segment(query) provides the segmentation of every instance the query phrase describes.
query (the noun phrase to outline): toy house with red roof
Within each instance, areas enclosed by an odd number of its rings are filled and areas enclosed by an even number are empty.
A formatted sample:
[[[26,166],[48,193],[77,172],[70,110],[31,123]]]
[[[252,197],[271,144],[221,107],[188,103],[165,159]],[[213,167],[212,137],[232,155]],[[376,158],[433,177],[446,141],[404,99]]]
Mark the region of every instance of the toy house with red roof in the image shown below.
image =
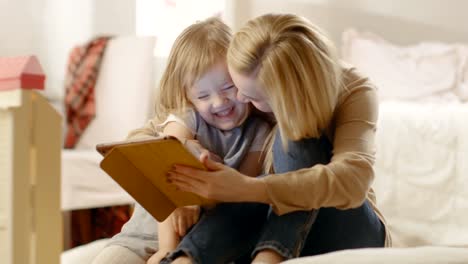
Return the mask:
[[[0,90],[25,89],[44,89],[44,83],[45,77],[44,73],[40,64],[35,56],[23,56],[21,57],[12,57],[0,58]]]
[[[0,58],[0,242],[0,254],[1,262],[6,264],[21,263],[29,264],[46,263],[60,264],[59,256],[62,249],[62,218],[60,204],[60,171],[61,131],[61,117],[49,103],[36,89],[43,90],[45,77],[41,66],[35,56],[25,56],[12,58]]]

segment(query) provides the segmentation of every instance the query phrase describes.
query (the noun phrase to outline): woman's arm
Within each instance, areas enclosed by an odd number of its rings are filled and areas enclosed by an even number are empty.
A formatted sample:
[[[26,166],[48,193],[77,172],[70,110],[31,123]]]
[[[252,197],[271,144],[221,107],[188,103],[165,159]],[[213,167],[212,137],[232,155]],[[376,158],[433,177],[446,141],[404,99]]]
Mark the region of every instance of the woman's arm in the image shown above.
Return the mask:
[[[366,197],[374,176],[373,166],[375,149],[374,142],[378,109],[377,97],[375,87],[365,79],[349,71],[345,81],[349,84],[347,96],[337,109],[334,127],[333,154],[331,162],[325,165],[318,165],[296,171],[281,174],[271,175],[261,178],[250,178],[220,164],[210,165],[213,172],[207,173],[179,166],[169,175],[170,179],[183,190],[193,192],[205,197],[222,201],[247,201],[268,203],[272,205],[276,213],[282,214],[299,210],[308,210],[323,207],[336,207],[341,209],[352,208],[360,205]]]
[[[348,90],[336,110],[334,122],[332,128],[333,155],[330,163],[325,165],[319,164],[312,167],[277,175],[265,177],[269,197],[272,201],[273,208],[277,213],[282,214],[298,210],[308,210],[323,207],[335,207],[341,209],[355,208],[361,205],[366,198],[374,177],[373,165],[375,158],[375,135],[378,112],[378,101],[375,87],[365,78],[360,77],[352,71],[347,71],[345,81],[348,85]]]

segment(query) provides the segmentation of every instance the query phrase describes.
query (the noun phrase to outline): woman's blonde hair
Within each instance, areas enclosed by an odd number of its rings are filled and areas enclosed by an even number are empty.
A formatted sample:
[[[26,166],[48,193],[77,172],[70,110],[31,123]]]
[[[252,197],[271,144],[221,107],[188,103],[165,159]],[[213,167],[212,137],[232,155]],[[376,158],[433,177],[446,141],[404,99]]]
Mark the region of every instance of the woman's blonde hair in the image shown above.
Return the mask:
[[[218,62],[225,61],[228,47],[232,37],[231,29],[219,18],[213,17],[202,21],[198,22],[188,27],[178,36],[173,45],[170,52],[167,65],[161,78],[157,95],[155,108],[156,114],[156,118],[159,122],[163,122],[170,113],[182,115],[192,106],[187,96],[187,89],[192,86],[199,79],[212,67]]]
[[[239,73],[248,76],[256,73],[256,79],[263,88],[270,106],[276,119],[278,128],[281,133],[283,147],[287,148],[287,140],[297,140],[305,138],[317,138],[321,136],[330,124],[341,88],[341,72],[334,46],[331,42],[320,30],[305,19],[291,14],[267,14],[251,20],[235,34],[228,50],[227,59],[230,68]]]

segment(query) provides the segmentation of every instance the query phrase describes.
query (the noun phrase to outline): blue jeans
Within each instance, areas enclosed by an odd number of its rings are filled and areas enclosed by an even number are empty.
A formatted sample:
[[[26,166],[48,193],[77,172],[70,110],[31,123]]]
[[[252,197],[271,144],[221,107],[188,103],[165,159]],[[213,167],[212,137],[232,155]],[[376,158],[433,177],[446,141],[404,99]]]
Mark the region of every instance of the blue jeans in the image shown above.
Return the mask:
[[[194,263],[210,264],[227,263],[232,262],[242,257],[246,258],[250,255],[259,236],[259,232],[264,224],[269,207],[268,205],[255,203],[223,203],[217,205],[214,209],[203,210],[200,219],[183,238],[176,249],[163,259],[160,263],[170,263],[179,256],[186,255],[190,257]]]
[[[385,233],[384,227],[367,201],[365,201],[360,207],[346,210],[339,210],[335,208],[322,208],[310,211],[298,211],[279,216],[270,210],[268,220],[263,227],[262,234],[254,250],[253,255],[263,249],[271,249],[277,252],[287,259],[302,256],[321,254],[337,250],[368,247],[384,247]],[[308,139],[288,142],[288,151],[283,150],[279,133],[275,137],[273,151],[274,161],[273,161],[275,173],[282,173],[312,166],[316,164],[326,164],[330,161],[333,147],[326,137],[318,139]]]
[[[236,260],[250,262],[250,257],[264,249],[272,249],[287,259],[302,256],[316,255],[343,249],[370,247],[384,247],[385,231],[384,227],[366,200],[360,207],[346,210],[339,210],[335,208],[322,208],[310,211],[298,211],[279,216],[272,212],[268,205],[252,203],[228,204],[223,204],[205,213],[200,220],[183,239],[176,250],[169,255],[162,263],[170,263],[171,259],[183,254],[189,255],[195,263],[224,263]],[[273,147],[274,167],[276,174],[313,166],[320,163],[325,164],[329,162],[331,157],[332,146],[325,137],[318,139],[306,139],[298,141],[288,142],[288,151],[283,151],[279,134],[277,133]]]

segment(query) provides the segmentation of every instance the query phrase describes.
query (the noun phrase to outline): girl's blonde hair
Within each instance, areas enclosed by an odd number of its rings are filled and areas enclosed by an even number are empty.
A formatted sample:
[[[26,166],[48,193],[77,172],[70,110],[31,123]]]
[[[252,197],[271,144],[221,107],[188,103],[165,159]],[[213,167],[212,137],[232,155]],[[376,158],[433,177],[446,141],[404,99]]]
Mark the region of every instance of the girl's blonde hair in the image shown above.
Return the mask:
[[[334,46],[324,34],[307,20],[292,14],[267,14],[251,20],[240,30],[235,34],[228,51],[227,58],[229,67],[239,73],[247,76],[256,73],[256,79],[263,88],[266,94],[268,102],[276,119],[278,128],[281,133],[283,147],[287,149],[287,141],[308,138],[317,138],[321,136],[330,124],[342,85],[341,84],[341,72]]]
[[[232,37],[231,29],[219,18],[213,17],[202,21],[198,22],[188,27],[178,36],[173,45],[168,58],[168,62],[160,81],[159,88],[156,98],[156,103],[155,108],[156,114],[156,118],[160,123],[164,121],[170,113],[181,115],[185,114],[186,110],[192,106],[187,96],[187,89],[192,86],[199,79],[212,67],[219,62],[225,61],[228,47]]]

